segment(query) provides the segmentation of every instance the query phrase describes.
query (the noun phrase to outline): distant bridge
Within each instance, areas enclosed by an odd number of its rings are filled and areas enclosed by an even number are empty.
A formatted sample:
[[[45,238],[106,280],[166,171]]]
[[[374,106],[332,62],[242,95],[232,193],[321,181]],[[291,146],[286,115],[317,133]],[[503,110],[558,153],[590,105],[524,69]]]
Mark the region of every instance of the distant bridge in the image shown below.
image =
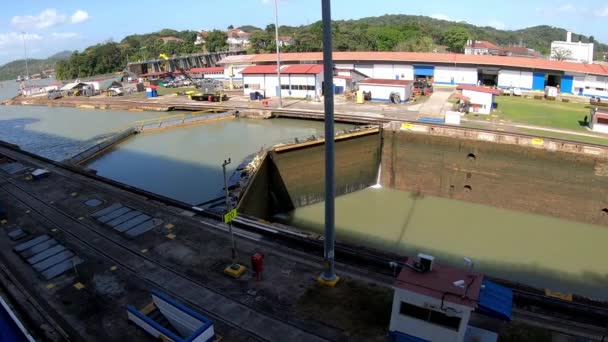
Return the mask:
[[[178,68],[181,68],[187,70],[192,68],[209,67],[214,66],[222,59],[227,56],[245,54],[245,51],[224,51],[220,52],[198,53],[175,56],[171,56],[170,59],[174,63],[158,58],[135,62],[129,62],[127,65],[127,70],[132,73],[139,75],[145,73],[166,71],[171,72],[175,71],[173,64]]]

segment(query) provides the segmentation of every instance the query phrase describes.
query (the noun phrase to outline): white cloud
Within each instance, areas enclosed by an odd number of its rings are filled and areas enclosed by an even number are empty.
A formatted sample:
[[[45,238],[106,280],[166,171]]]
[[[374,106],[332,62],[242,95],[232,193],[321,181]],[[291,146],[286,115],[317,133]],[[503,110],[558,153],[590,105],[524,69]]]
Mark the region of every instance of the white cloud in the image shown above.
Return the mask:
[[[54,39],[68,39],[75,38],[79,36],[79,34],[75,32],[53,32],[50,36]]]
[[[488,25],[491,27],[495,28],[499,30],[503,30],[507,27],[506,26],[503,22],[497,20],[493,20],[488,23]]]
[[[49,8],[44,10],[38,15],[34,15],[14,16],[11,20],[12,24],[22,29],[27,29],[29,30],[33,28],[38,29],[45,29],[67,23],[77,24],[86,21],[89,17],[87,12],[80,10],[75,11],[70,17],[62,13],[59,13],[55,8]]]
[[[597,16],[603,17],[607,17],[608,15],[608,7],[607,7],[602,10],[596,13]]]
[[[85,11],[81,10],[77,10],[71,17],[71,23],[75,24],[84,22],[84,21],[88,20],[89,16],[89,14]]]
[[[558,11],[565,12],[572,11],[576,11],[576,7],[571,4],[563,4],[557,8]]]
[[[44,9],[39,15],[35,16],[31,15],[19,16],[14,16],[11,21],[11,23],[19,27],[25,28],[34,27],[40,29],[51,27],[65,22],[66,16],[58,13],[56,9]]]
[[[8,33],[0,33],[0,46],[4,47],[10,45],[20,44],[24,38],[26,41],[43,40],[41,36],[37,34],[27,34],[23,35],[17,32],[10,32]]]

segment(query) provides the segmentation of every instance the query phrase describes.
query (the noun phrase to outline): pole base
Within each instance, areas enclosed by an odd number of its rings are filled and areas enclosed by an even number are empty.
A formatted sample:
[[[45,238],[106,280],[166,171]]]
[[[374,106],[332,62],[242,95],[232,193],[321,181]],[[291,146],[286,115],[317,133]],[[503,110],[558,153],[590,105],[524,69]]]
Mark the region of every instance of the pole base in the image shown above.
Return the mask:
[[[236,279],[240,278],[245,272],[246,271],[246,267],[237,263],[235,263],[228,266],[224,269],[224,274]]]
[[[334,277],[335,278],[326,278],[324,274],[323,274],[317,278],[317,281],[320,285],[328,287],[335,287],[338,283],[340,280],[340,276],[339,278],[336,274]]]

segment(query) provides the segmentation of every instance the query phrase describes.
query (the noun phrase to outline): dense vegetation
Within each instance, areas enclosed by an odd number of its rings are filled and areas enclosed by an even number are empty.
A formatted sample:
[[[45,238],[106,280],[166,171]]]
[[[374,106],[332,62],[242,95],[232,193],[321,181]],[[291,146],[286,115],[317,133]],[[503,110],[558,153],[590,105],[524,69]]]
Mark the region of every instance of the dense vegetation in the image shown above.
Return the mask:
[[[73,53],[70,51],[63,51],[52,56],[46,59],[28,59],[27,64],[30,75],[40,73],[43,71],[55,68],[55,64],[60,60],[68,58]],[[19,76],[26,76],[26,67],[25,60],[21,59],[22,60],[16,60],[0,66],[0,80],[6,80],[15,79]]]
[[[505,46],[522,44],[548,56],[551,40],[565,40],[566,30],[548,26],[538,26],[516,31],[506,31],[488,27],[479,27],[462,22],[457,23],[420,16],[395,15],[365,18],[357,20],[337,21],[333,24],[334,49],[338,51],[443,51],[462,52],[467,39],[486,40]],[[119,42],[110,41],[87,48],[83,52],[75,53],[68,60],[57,63],[57,78],[67,79],[114,72],[123,70],[127,62],[156,58],[162,53],[169,55],[209,51],[219,51],[227,49],[226,34],[222,31],[216,30],[209,32],[205,45],[194,45],[197,33],[193,31],[178,31],[167,29],[154,33],[128,36]],[[292,36],[296,43],[283,49],[285,51],[322,51],[322,25],[320,21],[307,26],[281,26],[279,30],[280,36]],[[264,29],[251,26],[242,26],[241,29],[251,33],[251,45],[248,52],[253,53],[273,52],[276,47],[274,37],[275,26],[271,24]],[[593,37],[582,36],[575,33],[572,38],[585,42],[594,41]],[[596,56],[608,50],[608,46],[596,43]],[[183,42],[163,42],[160,38],[170,36],[180,38]]]

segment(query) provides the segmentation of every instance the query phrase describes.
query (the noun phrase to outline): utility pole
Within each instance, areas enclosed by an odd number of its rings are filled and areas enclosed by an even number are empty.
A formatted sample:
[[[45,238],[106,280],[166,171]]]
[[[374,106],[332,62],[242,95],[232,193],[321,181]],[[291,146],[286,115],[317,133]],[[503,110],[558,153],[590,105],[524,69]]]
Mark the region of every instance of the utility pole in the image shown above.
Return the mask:
[[[283,108],[282,95],[281,75],[280,70],[280,49],[279,42],[278,19],[278,0],[274,0],[275,6],[275,38],[276,42],[275,43],[276,47],[277,59],[277,70],[278,84],[279,104],[279,108]]]
[[[325,120],[325,223],[324,256],[326,268],[318,279],[319,283],[332,287],[336,285],[340,278],[336,275],[334,262],[335,256],[335,145],[334,120],[333,60],[332,47],[331,12],[331,0],[322,0],[323,46],[324,98]]]
[[[231,163],[230,157],[228,160],[224,160],[222,164],[224,183],[225,194],[226,208],[227,213],[224,218],[224,221],[228,224],[231,241],[231,264],[224,269],[224,273],[234,278],[238,278],[245,272],[246,268],[243,266],[237,263],[237,250],[236,243],[233,232],[232,223],[231,223],[233,218],[227,219],[226,220],[226,216],[230,216],[232,213],[232,208],[231,203],[229,197],[229,192],[227,182],[226,166]]]
[[[23,41],[24,49],[24,54],[26,70],[26,78],[29,79],[29,72],[27,56],[26,41],[26,33],[22,31],[21,33]]]

